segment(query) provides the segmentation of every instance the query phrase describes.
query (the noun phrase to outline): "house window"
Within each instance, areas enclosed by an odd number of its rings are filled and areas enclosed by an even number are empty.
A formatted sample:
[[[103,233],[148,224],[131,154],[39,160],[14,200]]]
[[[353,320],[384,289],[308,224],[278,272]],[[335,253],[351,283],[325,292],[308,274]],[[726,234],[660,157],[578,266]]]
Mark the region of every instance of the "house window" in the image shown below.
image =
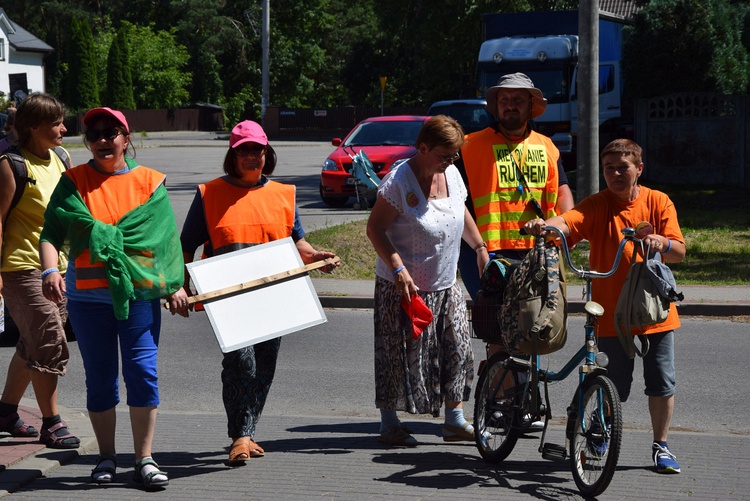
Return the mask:
[[[0,39],[0,61],[5,61],[5,41],[4,39]]]

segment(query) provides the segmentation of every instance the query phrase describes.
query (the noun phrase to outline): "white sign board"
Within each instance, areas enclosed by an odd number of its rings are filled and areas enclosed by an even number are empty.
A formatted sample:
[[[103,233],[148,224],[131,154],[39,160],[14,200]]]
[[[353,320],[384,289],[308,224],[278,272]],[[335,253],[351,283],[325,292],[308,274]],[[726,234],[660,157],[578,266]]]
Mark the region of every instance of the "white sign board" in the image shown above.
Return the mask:
[[[326,322],[326,318],[310,277],[306,274],[271,283],[250,290],[204,302],[204,306],[221,349],[224,353]],[[186,264],[188,271],[198,293],[202,294],[294,269],[304,265],[292,239],[287,238]]]

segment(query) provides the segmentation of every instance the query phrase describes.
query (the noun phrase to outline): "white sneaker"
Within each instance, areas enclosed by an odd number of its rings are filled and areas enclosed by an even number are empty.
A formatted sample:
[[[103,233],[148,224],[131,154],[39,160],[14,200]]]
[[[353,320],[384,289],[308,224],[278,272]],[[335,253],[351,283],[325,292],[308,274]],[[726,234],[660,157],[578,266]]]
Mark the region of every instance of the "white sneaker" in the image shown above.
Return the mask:
[[[540,420],[532,422],[527,431],[529,433],[533,433],[542,432],[544,428],[544,422]]]

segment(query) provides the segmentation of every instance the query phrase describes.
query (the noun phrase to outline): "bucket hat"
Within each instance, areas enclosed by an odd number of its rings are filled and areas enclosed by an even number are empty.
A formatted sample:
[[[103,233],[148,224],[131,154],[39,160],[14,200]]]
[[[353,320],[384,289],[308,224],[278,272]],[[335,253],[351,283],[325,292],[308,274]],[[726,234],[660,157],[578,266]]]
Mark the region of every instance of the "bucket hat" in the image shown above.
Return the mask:
[[[547,105],[547,99],[544,98],[541,89],[535,88],[531,79],[526,75],[522,73],[515,73],[502,76],[498,81],[497,85],[489,88],[485,94],[486,103],[486,108],[495,118],[499,118],[497,108],[497,94],[501,88],[514,89],[527,89],[532,96],[531,120],[543,115]]]

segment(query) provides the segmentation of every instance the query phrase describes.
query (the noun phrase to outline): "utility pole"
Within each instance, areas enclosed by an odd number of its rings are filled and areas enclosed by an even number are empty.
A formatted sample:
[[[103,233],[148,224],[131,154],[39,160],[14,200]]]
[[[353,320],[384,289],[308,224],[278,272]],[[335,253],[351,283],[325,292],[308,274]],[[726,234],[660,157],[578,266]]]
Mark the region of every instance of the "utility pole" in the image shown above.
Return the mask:
[[[262,28],[261,32],[262,54],[262,85],[261,108],[261,124],[265,129],[266,125],[266,110],[269,103],[269,55],[270,33],[270,0],[262,0]]]
[[[578,80],[577,84],[578,104],[577,172],[577,201],[599,191],[599,52],[599,5],[598,0],[580,0],[579,9],[579,42],[580,56],[578,66]]]

